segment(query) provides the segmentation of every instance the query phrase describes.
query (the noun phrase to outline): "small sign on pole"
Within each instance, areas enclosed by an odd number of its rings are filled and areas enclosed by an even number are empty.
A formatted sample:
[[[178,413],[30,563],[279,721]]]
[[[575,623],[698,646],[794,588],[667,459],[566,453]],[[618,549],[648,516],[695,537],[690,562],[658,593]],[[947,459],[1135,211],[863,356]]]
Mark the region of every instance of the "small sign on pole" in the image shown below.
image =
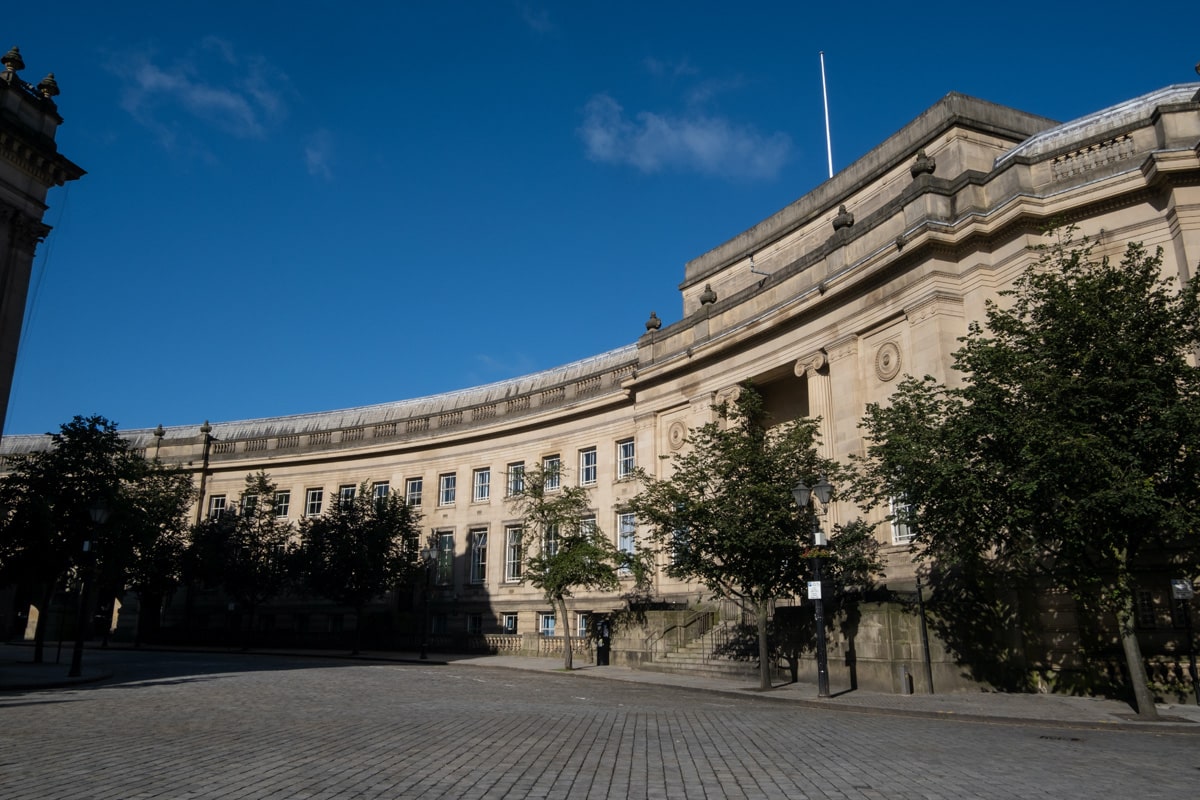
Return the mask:
[[[807,595],[809,600],[817,600],[822,599],[821,585],[821,581],[809,581],[807,584]]]
[[[1194,589],[1191,581],[1185,578],[1171,579],[1172,595],[1174,600],[1191,600],[1194,596]]]

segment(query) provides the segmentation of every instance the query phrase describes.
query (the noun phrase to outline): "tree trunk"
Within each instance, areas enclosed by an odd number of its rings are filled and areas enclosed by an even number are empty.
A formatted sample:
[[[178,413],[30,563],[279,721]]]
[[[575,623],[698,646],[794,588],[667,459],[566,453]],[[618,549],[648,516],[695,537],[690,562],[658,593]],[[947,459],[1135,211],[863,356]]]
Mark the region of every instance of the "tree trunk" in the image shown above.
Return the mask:
[[[1117,611],[1117,618],[1120,636],[1127,665],[1128,674],[1135,701],[1138,717],[1144,719],[1158,719],[1153,697],[1147,684],[1147,678],[1140,648],[1136,635],[1134,616],[1134,603],[1132,594],[1123,599]]]
[[[768,606],[766,601],[760,601],[756,605],[758,636],[760,683],[760,690],[768,690],[772,688],[771,682],[768,637]]]
[[[564,597],[559,597],[557,601],[563,634],[564,642],[564,669],[568,671],[573,670],[573,658],[571,634],[567,608]]]

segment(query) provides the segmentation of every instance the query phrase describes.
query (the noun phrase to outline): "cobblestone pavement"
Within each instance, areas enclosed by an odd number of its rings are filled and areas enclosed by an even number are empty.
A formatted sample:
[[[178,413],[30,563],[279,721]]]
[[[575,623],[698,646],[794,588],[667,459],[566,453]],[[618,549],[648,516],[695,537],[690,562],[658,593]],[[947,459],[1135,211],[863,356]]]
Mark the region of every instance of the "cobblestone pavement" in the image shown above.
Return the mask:
[[[146,798],[740,798],[1193,797],[1200,777],[1200,738],[1169,728],[1153,730],[1056,729],[1016,724],[842,712],[748,695],[734,696],[691,688],[470,664],[412,664],[213,654],[130,653],[95,656],[114,677],[93,685],[0,694],[0,798],[72,798],[135,800]]]

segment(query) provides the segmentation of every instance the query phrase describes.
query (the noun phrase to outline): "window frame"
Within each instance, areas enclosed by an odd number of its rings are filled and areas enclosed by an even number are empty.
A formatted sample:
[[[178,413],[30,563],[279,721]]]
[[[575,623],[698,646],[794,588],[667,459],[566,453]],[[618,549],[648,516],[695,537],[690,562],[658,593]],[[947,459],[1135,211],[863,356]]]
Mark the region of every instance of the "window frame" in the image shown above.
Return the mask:
[[[619,480],[628,478],[632,476],[636,468],[636,454],[635,441],[632,437],[627,439],[621,440],[616,443],[617,453],[617,479]]]
[[[907,519],[901,520],[900,515],[908,515],[911,511],[911,504],[907,503],[904,497],[890,497],[889,502],[889,508],[891,539],[893,545],[909,545],[914,541],[915,533]]]
[[[538,636],[555,637],[556,619],[555,612],[538,612]]]
[[[559,454],[542,457],[542,470],[545,482],[544,487],[545,491],[558,491],[561,487],[561,479],[562,475],[561,458]]]
[[[319,488],[308,488],[305,492],[305,517],[315,517],[320,516],[323,510],[323,504],[324,496],[323,487]]]
[[[439,474],[438,495],[438,507],[448,507],[456,504],[456,490],[457,476],[456,472]]]
[[[524,491],[525,485],[525,461],[521,461],[509,462],[506,466],[506,497],[512,497],[516,496]]]
[[[590,486],[595,485],[598,481],[598,452],[596,447],[592,446],[587,448],[582,448],[578,451],[579,459],[579,486]]]
[[[510,635],[516,635],[519,630],[518,624],[519,622],[519,614],[515,612],[503,612],[500,616],[500,622],[502,633]]]
[[[223,494],[217,495],[210,495],[208,505],[208,519],[220,519],[228,509],[227,502],[227,495]]]
[[[338,486],[338,499],[339,503],[352,503],[357,495],[357,486],[353,484],[343,484]]]
[[[468,531],[468,542],[470,550],[468,578],[471,585],[481,585],[486,583],[487,569],[487,558],[488,530],[484,528],[475,528]]]
[[[490,499],[490,467],[482,467],[473,470],[472,487],[472,502],[488,502]]]
[[[519,525],[505,525],[504,578],[504,583],[520,583],[523,579],[523,561],[524,557],[523,536],[523,527]]]
[[[405,501],[408,506],[420,506],[423,498],[423,477],[410,477],[405,480]]]
[[[290,490],[278,490],[275,494],[275,514],[277,518],[285,518],[289,515],[290,507],[291,494]]]
[[[436,540],[436,551],[434,571],[434,583],[438,586],[451,586],[454,582],[454,563],[455,547],[453,530],[442,529],[435,532]]]

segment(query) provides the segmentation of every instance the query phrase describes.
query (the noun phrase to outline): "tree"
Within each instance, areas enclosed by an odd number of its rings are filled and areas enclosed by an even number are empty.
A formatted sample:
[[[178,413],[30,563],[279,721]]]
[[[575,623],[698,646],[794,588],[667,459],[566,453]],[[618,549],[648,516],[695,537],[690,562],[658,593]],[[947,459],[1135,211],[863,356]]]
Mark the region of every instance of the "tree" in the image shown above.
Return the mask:
[[[839,465],[816,454],[817,421],[808,419],[771,426],[761,395],[751,383],[743,383],[735,401],[714,406],[718,420],[690,430],[683,449],[672,457],[670,477],[657,479],[642,473],[644,487],[631,504],[641,521],[651,526],[651,538],[667,553],[667,574],[680,579],[697,580],[718,596],[732,599],[755,614],[761,689],[771,688],[768,620],[773,600],[799,593],[807,579],[811,553],[810,534],[814,525],[812,508],[799,509],[790,492],[801,480],[812,486],[823,474],[837,480]]]
[[[340,493],[327,512],[319,517],[306,518],[301,525],[301,543],[298,557],[304,582],[315,593],[332,601],[355,609],[356,625],[353,652],[358,653],[361,640],[362,612],[368,602],[410,576],[418,567],[420,511],[411,508],[398,493],[375,498],[365,482],[351,498]]]
[[[123,487],[136,478],[140,457],[131,452],[127,442],[118,435],[116,424],[100,416],[76,416],[51,436],[49,449],[12,457],[11,469],[0,481],[0,573],[8,580],[19,580],[33,585],[39,596],[39,613],[35,636],[34,662],[42,662],[50,605],[56,590],[71,573],[80,581],[84,570],[93,566],[85,560],[99,553],[99,572],[124,558],[110,524],[99,529],[92,521],[89,509],[98,502],[115,511],[121,508]],[[83,542],[89,541],[88,555],[84,555]]]
[[[278,595],[289,581],[294,531],[290,523],[276,514],[276,486],[265,472],[247,475],[238,507],[209,518],[193,528],[189,550],[196,577],[208,586],[219,586],[246,611],[246,644],[252,635],[256,610],[264,602]]]
[[[572,645],[567,600],[580,590],[615,592],[620,586],[622,577],[630,577],[636,586],[643,584],[651,570],[647,553],[620,549],[602,533],[590,510],[588,491],[584,487],[564,485],[560,472],[534,466],[527,469],[508,502],[523,521],[521,548],[524,558],[523,580],[542,590],[547,601],[556,609],[564,639],[564,669],[573,669]]]
[[[187,543],[187,511],[195,496],[191,475],[179,469],[168,467],[156,460],[152,462],[142,461],[138,466],[138,474],[125,493],[124,513],[116,528],[125,540],[128,554],[118,585],[135,593],[139,601],[138,625],[135,634],[135,645],[140,643],[143,633],[157,630],[164,601],[169,593],[180,582],[183,558]]]
[[[1139,716],[1156,716],[1135,631],[1134,594],[1139,572],[1152,562],[1194,575],[1200,562],[1200,371],[1190,362],[1200,343],[1200,308],[1195,281],[1181,289],[1161,276],[1161,251],[1151,255],[1140,244],[1129,244],[1119,264],[1094,256],[1090,244],[1075,241],[1070,230],[1063,232],[1003,295],[1012,305],[988,304],[985,324],[972,323],[953,364],[963,383],[951,388],[929,379],[905,379],[887,407],[871,405],[864,421],[870,444],[860,467],[859,496],[877,504],[902,497],[903,521],[910,526],[920,556],[942,569],[974,574],[997,571],[1011,581],[1048,580],[1069,590],[1080,604],[1114,615]]]

